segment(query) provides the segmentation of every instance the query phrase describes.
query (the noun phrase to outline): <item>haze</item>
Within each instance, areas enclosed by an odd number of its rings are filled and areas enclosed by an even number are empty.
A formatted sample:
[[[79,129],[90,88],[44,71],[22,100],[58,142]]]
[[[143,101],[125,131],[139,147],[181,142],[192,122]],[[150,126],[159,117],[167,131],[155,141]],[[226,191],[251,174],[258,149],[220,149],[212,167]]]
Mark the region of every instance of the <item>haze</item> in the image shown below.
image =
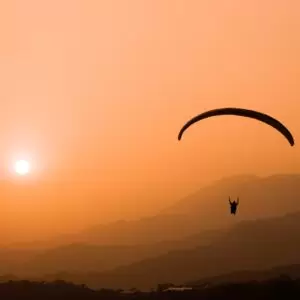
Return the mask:
[[[110,220],[137,218],[155,213],[211,180],[240,173],[262,175],[277,173],[296,173],[300,171],[300,156],[297,146],[300,129],[299,75],[300,65],[300,2],[296,0],[241,1],[237,0],[190,1],[160,0],[102,1],[64,0],[40,1],[36,0],[18,1],[3,1],[0,11],[1,29],[0,67],[1,85],[0,133],[1,141],[1,233],[4,240],[30,240],[65,232],[75,231]],[[260,110],[276,117],[288,126],[295,137],[296,146],[292,149],[277,131],[254,121],[231,117],[208,120],[190,129],[181,142],[176,139],[180,127],[191,117],[205,110],[222,106],[238,106]],[[33,162],[31,176],[17,178],[10,173],[9,165],[20,156],[25,156]]]

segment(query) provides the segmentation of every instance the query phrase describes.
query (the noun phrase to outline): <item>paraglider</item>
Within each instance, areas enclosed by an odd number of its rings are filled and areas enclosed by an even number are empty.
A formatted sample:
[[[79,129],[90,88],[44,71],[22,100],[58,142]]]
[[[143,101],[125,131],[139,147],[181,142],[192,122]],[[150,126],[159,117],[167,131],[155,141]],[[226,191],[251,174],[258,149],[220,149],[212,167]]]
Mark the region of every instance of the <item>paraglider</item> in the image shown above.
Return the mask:
[[[281,133],[287,140],[291,146],[294,146],[294,139],[290,131],[280,122],[274,118],[266,114],[257,111],[246,109],[240,108],[226,107],[228,108],[223,108],[211,110],[205,112],[195,117],[190,120],[184,125],[180,131],[178,136],[178,140],[181,140],[183,134],[186,130],[188,128],[193,124],[204,119],[211,117],[225,115],[233,115],[251,118],[262,122],[267,124],[275,129]]]
[[[230,210],[231,214],[235,215],[237,210],[237,208],[239,204],[239,198],[238,196],[237,201],[235,201],[231,202],[230,196],[229,198]]]
[[[184,132],[192,125],[197,122],[210,117],[226,115],[232,115],[251,118],[262,122],[272,127],[284,136],[291,146],[294,146],[295,142],[294,143],[294,138],[290,131],[279,121],[272,117],[266,114],[256,111],[248,109],[229,107],[225,107],[227,108],[222,108],[210,110],[196,116],[188,121],[181,129],[178,136],[178,140],[181,140]],[[231,214],[235,215],[237,211],[237,208],[239,204],[239,198],[235,201],[232,202],[229,196],[230,212]]]

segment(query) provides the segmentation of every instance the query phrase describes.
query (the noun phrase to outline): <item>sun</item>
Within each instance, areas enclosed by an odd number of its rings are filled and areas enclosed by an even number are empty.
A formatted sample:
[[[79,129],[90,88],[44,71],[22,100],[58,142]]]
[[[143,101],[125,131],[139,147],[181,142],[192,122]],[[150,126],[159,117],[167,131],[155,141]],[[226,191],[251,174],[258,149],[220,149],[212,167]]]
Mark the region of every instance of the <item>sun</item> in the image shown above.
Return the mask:
[[[20,175],[25,175],[29,173],[30,171],[30,163],[26,160],[19,160],[15,162],[15,164],[14,168],[16,173]]]

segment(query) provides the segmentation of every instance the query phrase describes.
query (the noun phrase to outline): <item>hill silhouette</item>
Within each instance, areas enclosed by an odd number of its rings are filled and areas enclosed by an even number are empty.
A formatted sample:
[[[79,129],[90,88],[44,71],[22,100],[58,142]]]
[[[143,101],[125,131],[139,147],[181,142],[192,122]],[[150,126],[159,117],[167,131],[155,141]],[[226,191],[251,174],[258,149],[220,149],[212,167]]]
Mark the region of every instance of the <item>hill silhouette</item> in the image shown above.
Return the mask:
[[[175,284],[215,276],[226,273],[242,270],[261,270],[279,265],[287,265],[300,263],[299,253],[300,249],[300,238],[299,234],[300,226],[300,213],[295,213],[281,217],[266,219],[248,221],[244,221],[236,225],[232,228],[224,231],[223,235],[213,241],[210,245],[197,247],[193,249],[173,251],[155,258],[148,259],[126,266],[119,267],[112,271],[90,274],[86,277],[79,278],[92,287],[97,287],[100,283],[105,286],[111,288],[130,288],[134,286],[141,289],[148,289],[162,282],[171,282]]]
[[[205,225],[219,225],[228,224],[228,220],[231,220],[226,213],[228,210],[228,195],[234,200],[238,195],[241,200],[239,219],[251,219],[261,217],[271,217],[300,210],[300,202],[298,201],[300,194],[300,187],[299,189],[300,178],[300,174],[290,174],[282,175],[278,174],[266,177],[260,177],[252,175],[242,175],[229,177],[221,179],[201,189],[195,193],[183,199],[172,206],[164,210],[163,213],[173,214],[180,213],[200,217]]]
[[[75,244],[70,244],[58,247],[47,249],[40,249],[31,251],[27,249],[23,250],[11,249],[0,249],[2,263],[0,267],[0,273],[13,273],[22,276],[39,276],[43,274],[62,272],[76,273],[93,272],[98,272],[115,268],[121,265],[127,265],[144,259],[158,256],[175,249],[191,249],[197,246],[204,246],[209,244],[222,233],[218,231],[207,231],[179,240],[165,241],[158,243],[129,246],[119,245],[121,246],[110,246],[80,243]]]
[[[260,177],[252,175],[243,175],[230,177],[219,180],[203,188],[162,211],[154,216],[132,221],[121,221],[104,224],[87,229],[77,234],[64,236],[52,243],[86,243],[106,245],[130,245],[155,243],[167,240],[181,239],[190,235],[197,234],[202,231],[222,228],[233,224],[232,216],[228,212],[228,196],[235,197],[240,195],[240,204],[239,211],[234,221],[241,220],[255,219],[261,217],[271,217],[293,212],[300,211],[300,174],[289,174],[285,175],[275,175],[267,177]]]
[[[232,225],[234,221],[276,216],[300,210],[300,174],[279,175],[265,177],[260,177],[252,175],[242,175],[225,178],[216,181],[209,185],[204,187],[154,215],[131,221],[120,220],[115,222],[102,223],[73,234],[62,235],[54,238],[30,243],[15,243],[10,246],[20,248],[38,248],[43,249],[70,244],[86,243],[98,245],[113,246],[147,244],[157,243],[168,240],[178,240],[203,231],[222,228]],[[240,196],[239,212],[234,220],[228,212],[228,196],[235,197]]]
[[[262,178],[250,175],[241,175],[222,179],[201,189],[192,195],[182,200],[155,216],[133,221],[120,221],[97,226],[76,234],[62,237],[58,239],[37,244],[37,249],[26,248],[18,249],[6,248],[0,249],[1,259],[0,274],[13,273],[21,276],[28,274],[34,275],[53,274],[60,272],[66,272],[80,278],[82,273],[97,273],[114,269],[120,266],[126,266],[143,260],[154,259],[158,256],[165,255],[174,250],[191,250],[198,247],[200,252],[198,257],[205,256],[202,252],[209,251],[209,247],[224,235],[227,229],[238,221],[282,214],[295,211],[300,205],[299,199],[300,193],[300,175],[278,175]],[[234,192],[240,196],[241,202],[240,210],[234,219],[228,213],[227,195],[233,195]],[[237,230],[245,230],[243,223],[233,230],[238,233],[234,235],[237,240],[230,243],[248,243]],[[272,225],[269,232],[281,232],[281,228],[276,228]],[[260,220],[256,225],[252,224],[256,229],[261,226]],[[226,236],[225,244],[234,237]],[[206,245],[207,250],[200,249]],[[257,237],[255,244],[260,240]],[[39,249],[40,244],[45,245]],[[267,224],[271,224],[270,219]],[[293,226],[297,226],[296,222]]]

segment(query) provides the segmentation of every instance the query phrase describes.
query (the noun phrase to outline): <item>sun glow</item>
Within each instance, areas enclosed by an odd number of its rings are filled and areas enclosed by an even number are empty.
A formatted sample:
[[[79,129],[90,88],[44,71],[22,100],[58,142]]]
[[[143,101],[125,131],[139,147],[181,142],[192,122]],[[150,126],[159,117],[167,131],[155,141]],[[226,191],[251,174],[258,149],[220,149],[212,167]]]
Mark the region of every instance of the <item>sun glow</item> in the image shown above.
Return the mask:
[[[30,171],[30,163],[28,161],[24,160],[19,160],[15,163],[15,167],[14,168],[16,173],[20,175],[25,175],[29,173]]]

